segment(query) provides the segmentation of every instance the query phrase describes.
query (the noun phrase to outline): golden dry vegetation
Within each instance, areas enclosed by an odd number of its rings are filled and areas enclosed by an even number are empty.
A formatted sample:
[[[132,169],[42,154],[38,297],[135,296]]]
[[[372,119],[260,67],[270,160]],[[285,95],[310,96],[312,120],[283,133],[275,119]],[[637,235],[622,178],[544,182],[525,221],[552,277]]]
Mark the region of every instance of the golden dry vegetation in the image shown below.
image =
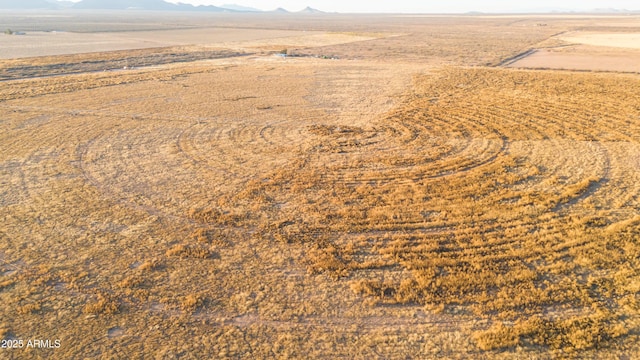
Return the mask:
[[[552,35],[586,25],[614,26],[617,18],[550,18],[544,28],[532,17],[374,17],[323,16],[286,22],[250,17],[249,26],[273,28],[311,26],[318,32],[279,39],[154,49],[135,52],[140,68],[97,73],[94,66],[121,65],[130,54],[115,52],[0,61],[0,186],[0,334],[3,339],[61,339],[60,349],[1,349],[3,358],[426,358],[635,358],[640,352],[640,79],[637,74],[506,69],[495,65],[551,40]],[[283,59],[268,53],[281,47],[298,56]]]

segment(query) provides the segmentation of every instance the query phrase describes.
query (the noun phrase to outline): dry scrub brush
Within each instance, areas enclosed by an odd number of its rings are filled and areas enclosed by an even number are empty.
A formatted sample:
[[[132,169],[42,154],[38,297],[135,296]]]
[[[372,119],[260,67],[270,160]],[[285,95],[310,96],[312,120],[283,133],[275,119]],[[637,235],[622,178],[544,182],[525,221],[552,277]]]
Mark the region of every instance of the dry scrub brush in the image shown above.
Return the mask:
[[[612,204],[596,210],[588,201],[596,192],[600,198],[619,196],[607,193],[610,173],[595,165],[566,170],[578,174],[572,177],[555,173],[563,169],[562,154],[547,154],[560,160],[555,168],[542,164],[534,154],[513,150],[528,144],[579,147],[588,142],[614,142],[638,145],[640,137],[640,80],[627,76],[482,69],[448,68],[434,75],[416,77],[414,90],[406,95],[404,103],[369,128],[312,125],[307,131],[318,138],[290,169],[277,169],[267,180],[252,182],[237,201],[265,212],[260,234],[266,238],[306,246],[310,273],[323,272],[335,278],[350,277],[353,289],[383,304],[420,304],[433,309],[486,320],[494,325],[478,328],[475,337],[478,346],[485,350],[539,345],[564,352],[606,347],[632,331],[637,331],[639,302],[637,295],[640,279],[639,244],[640,228],[636,222],[618,222],[638,212],[631,205],[619,210],[625,215],[607,220]],[[371,278],[368,273],[381,268],[401,271],[402,277],[394,281]]]

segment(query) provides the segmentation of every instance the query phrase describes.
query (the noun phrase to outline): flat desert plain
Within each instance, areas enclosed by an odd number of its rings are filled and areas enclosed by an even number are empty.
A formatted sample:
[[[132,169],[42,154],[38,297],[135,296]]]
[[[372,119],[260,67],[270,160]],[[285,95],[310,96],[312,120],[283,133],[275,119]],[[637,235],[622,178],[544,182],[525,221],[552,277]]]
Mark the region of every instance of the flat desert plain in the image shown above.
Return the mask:
[[[417,16],[313,14],[203,14],[15,12],[0,15],[0,23],[25,35],[0,35],[0,331],[2,359],[103,359],[304,358],[350,359],[449,358],[506,359],[593,358],[630,359],[640,357],[640,87],[639,16]],[[598,67],[575,60],[576,56],[598,59]],[[554,54],[552,66],[539,56],[544,51]]]

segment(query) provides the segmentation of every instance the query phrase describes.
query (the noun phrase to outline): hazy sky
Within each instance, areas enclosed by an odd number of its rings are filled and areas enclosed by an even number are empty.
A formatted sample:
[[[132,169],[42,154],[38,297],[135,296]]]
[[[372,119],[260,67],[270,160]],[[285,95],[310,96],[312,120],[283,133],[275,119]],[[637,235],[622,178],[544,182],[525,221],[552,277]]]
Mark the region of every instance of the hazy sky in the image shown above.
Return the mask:
[[[435,1],[399,0],[376,1],[354,0],[168,0],[175,3],[180,2],[198,5],[221,5],[227,3],[253,7],[264,10],[272,10],[279,7],[292,11],[297,11],[309,6],[325,11],[350,12],[452,12],[456,13],[472,11],[495,12],[515,12],[555,9],[578,10],[590,10],[598,8],[614,8],[634,10],[640,9],[640,1],[636,0],[526,0],[519,1],[495,0],[474,1],[470,0],[445,0]]]

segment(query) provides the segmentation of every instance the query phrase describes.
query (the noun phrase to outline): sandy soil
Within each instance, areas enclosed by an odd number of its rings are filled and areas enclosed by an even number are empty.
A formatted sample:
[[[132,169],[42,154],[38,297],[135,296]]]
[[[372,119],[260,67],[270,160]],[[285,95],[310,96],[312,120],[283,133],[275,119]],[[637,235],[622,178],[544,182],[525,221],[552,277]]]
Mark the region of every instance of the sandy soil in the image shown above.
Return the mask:
[[[640,72],[640,34],[633,32],[601,33],[584,32],[571,32],[549,39],[559,46],[545,46],[538,49],[530,55],[508,65],[513,68],[555,69],[566,70],[626,72]]]
[[[555,34],[597,22],[615,26],[619,18],[548,17],[542,27],[536,17],[358,17],[336,16],[215,18],[234,23],[232,29],[172,30],[159,39],[151,32],[90,33],[70,40],[69,51],[81,51],[104,36],[106,47],[119,36],[135,47],[151,42],[218,44],[219,50],[254,49],[254,55],[201,59],[202,46],[165,48],[161,51],[113,52],[2,60],[0,70],[16,75],[0,82],[0,303],[0,340],[60,339],[59,349],[0,349],[1,358],[127,358],[190,359],[320,358],[365,359],[444,358],[461,359],[637,358],[640,353],[640,211],[640,80],[636,74],[520,70],[500,68],[494,65],[547,41]],[[100,72],[83,64],[119,63],[129,55],[146,59],[171,54],[187,61]],[[558,54],[624,55],[635,50],[582,46],[557,48]],[[48,77],[35,70],[64,68],[66,63],[77,72]],[[301,56],[285,58],[266,53],[286,46]],[[159,26],[152,15],[147,20],[118,26]]]
[[[640,53],[614,54],[607,55],[595,54],[591,52],[575,53],[560,52],[546,49],[542,49],[527,57],[509,65],[508,67],[517,68],[551,69],[566,70],[601,71],[628,72],[640,72]]]
[[[247,29],[212,28],[208,29],[181,29],[162,31],[148,31],[105,33],[34,32],[14,36],[0,35],[0,58],[5,59],[59,55],[94,52],[101,52],[186,45],[223,47],[235,50],[249,51],[272,50],[281,50],[290,47],[316,47],[334,45],[370,40],[382,37],[395,36],[394,34],[377,35],[334,33],[311,31],[264,30],[258,31]]]
[[[610,34],[602,33],[573,33],[557,37],[561,40],[571,43],[583,44],[597,46],[636,49],[640,49],[640,33],[608,33]]]
[[[312,36],[313,33],[298,31],[274,30],[264,30],[258,31],[246,29],[209,28],[211,29],[178,29],[163,31],[152,31],[89,33],[55,32],[29,32],[24,35],[0,35],[0,58],[5,59],[96,52],[160,47],[182,45],[214,45],[222,43],[240,43],[261,40],[291,37]]]

